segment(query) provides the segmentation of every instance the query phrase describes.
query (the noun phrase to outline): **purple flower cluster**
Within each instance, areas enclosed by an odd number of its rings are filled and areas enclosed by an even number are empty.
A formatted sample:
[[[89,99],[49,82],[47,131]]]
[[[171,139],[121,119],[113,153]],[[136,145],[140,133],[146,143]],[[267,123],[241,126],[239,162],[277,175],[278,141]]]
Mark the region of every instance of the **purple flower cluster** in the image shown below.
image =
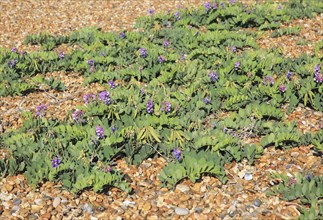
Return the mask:
[[[158,57],[158,61],[161,65],[164,61],[165,63],[165,58],[163,56],[159,55]]]
[[[154,12],[154,10],[153,9],[149,9],[148,12],[151,16]]]
[[[16,53],[18,52],[18,49],[15,47],[14,46],[11,50],[11,52]]]
[[[167,112],[167,113],[171,111],[171,103],[167,101],[166,101],[162,103],[161,111],[163,111]]]
[[[316,65],[314,69],[314,81],[318,83],[322,83],[323,81],[323,75],[320,70],[320,65]]]
[[[181,14],[177,11],[174,15],[176,19],[176,20],[180,20],[181,19],[180,15]]]
[[[140,48],[139,50],[141,57],[146,58],[147,56],[147,50],[144,48]]]
[[[235,46],[231,46],[230,48],[233,53],[236,53],[237,52],[237,48]]]
[[[105,136],[104,135],[104,131],[103,127],[99,126],[97,126],[96,129],[96,134],[99,139],[103,139]]]
[[[83,120],[84,112],[81,110],[76,109],[72,114],[73,121],[74,120],[77,122],[82,122]]]
[[[225,8],[225,5],[222,1],[220,4],[222,7],[223,8]]]
[[[279,87],[280,92],[284,93],[286,90],[286,86],[283,84],[282,83]]]
[[[93,94],[85,94],[83,97],[83,99],[85,103],[86,104],[87,104],[91,101],[96,100],[96,96]]]
[[[204,2],[204,6],[207,13],[211,8],[211,3],[210,2],[206,2],[205,4]]]
[[[181,159],[181,153],[180,149],[176,148],[173,150],[173,154],[176,159],[176,160],[180,161]]]
[[[182,52],[180,60],[183,61],[184,60],[186,55],[183,53]]]
[[[105,103],[107,105],[111,104],[111,100],[110,93],[106,91],[104,91],[99,94],[99,99]]]
[[[41,104],[37,106],[36,109],[36,115],[40,117],[42,117],[46,115],[47,106],[43,104]]]
[[[147,104],[146,107],[147,112],[150,114],[152,114],[154,111],[154,107],[152,99],[150,99]]]
[[[115,82],[111,80],[110,81],[109,79],[108,84],[110,87],[110,89],[115,89],[116,87]]]
[[[51,161],[53,169],[54,168],[56,168],[60,165],[61,161],[60,156],[56,156],[58,157],[54,157]]]
[[[214,72],[210,72],[209,75],[211,81],[214,82],[218,80],[218,74]]]
[[[263,80],[263,83],[265,86],[269,84],[271,86],[273,86],[274,82],[274,81],[273,77],[269,76],[265,76]]]
[[[290,71],[287,73],[287,79],[290,80],[291,80],[291,77],[293,73]]]
[[[281,6],[279,4],[277,8],[279,10],[281,10]]]
[[[236,3],[236,1],[234,0],[230,0],[230,2],[232,5]]]
[[[112,133],[114,133],[117,129],[116,125],[112,126],[111,129]]]
[[[169,46],[169,41],[168,40],[164,40],[163,45],[165,48]]]
[[[234,68],[236,71],[240,68],[240,62],[236,62]]]
[[[210,99],[206,97],[207,98],[203,98],[205,99],[203,100],[205,104],[210,104],[211,102],[211,100]]]
[[[60,60],[62,60],[65,56],[64,52],[60,52],[59,55]]]
[[[123,32],[122,31],[119,35],[120,40],[121,39],[125,38],[125,33]]]
[[[107,173],[114,171],[113,170],[111,166],[107,166],[101,169],[103,170],[103,171]]]
[[[87,64],[91,67],[92,66],[94,66],[94,60],[87,60]]]
[[[17,60],[15,59],[13,60],[7,62],[9,63],[7,63],[10,68],[15,68],[16,64],[17,64]]]

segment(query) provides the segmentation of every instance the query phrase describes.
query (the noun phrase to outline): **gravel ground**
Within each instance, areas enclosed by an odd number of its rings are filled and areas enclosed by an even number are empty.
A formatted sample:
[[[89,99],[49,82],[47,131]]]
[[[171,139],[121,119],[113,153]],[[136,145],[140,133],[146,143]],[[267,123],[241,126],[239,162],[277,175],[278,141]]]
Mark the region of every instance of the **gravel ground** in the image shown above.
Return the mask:
[[[158,174],[167,162],[162,158],[148,159],[138,167],[128,165],[123,161],[118,161],[116,168],[129,175],[128,179],[135,192],[129,195],[114,189],[99,194],[89,191],[84,192],[79,195],[74,195],[63,189],[61,185],[48,182],[40,185],[36,190],[32,190],[22,175],[3,178],[0,182],[0,219],[184,219],[281,219],[294,218],[299,215],[297,203],[291,203],[281,200],[278,196],[266,197],[265,192],[271,186],[269,176],[272,171],[293,173],[310,171],[315,174],[322,174],[321,158],[314,156],[310,146],[303,146],[294,149],[283,151],[271,148],[265,150],[264,155],[257,160],[254,166],[249,166],[246,161],[225,166],[229,181],[226,185],[222,185],[216,178],[204,176],[201,181],[194,184],[186,180],[177,185],[175,189],[171,190],[159,187]],[[0,46],[8,48],[15,47],[25,51],[37,50],[37,47],[23,45],[22,41],[27,35],[44,31],[55,34],[66,34],[82,27],[97,26],[106,31],[118,31],[131,28],[136,17],[147,14],[149,9],[154,9],[156,13],[180,7],[201,5],[205,2],[199,0],[165,1],[156,0],[130,1],[121,0],[99,1],[72,1],[2,0],[0,4]],[[81,103],[83,94],[91,92],[95,93],[101,89],[100,85],[94,84],[89,87],[80,88],[83,78],[77,73],[69,73],[55,72],[46,75],[61,78],[68,89],[64,92],[57,92],[53,91],[32,93],[21,97],[0,97],[0,134],[4,130],[20,126],[22,120],[20,115],[20,111],[35,111],[35,107],[41,102],[47,105],[49,114],[53,117],[61,118],[74,106]],[[262,47],[272,46],[281,48],[285,55],[295,56],[301,52],[313,53],[313,44],[322,39],[322,15],[312,19],[297,20],[292,24],[302,26],[301,34],[290,39],[278,38],[269,38],[270,31],[258,40]],[[322,128],[323,122],[323,114],[299,106],[287,119],[298,121],[298,126],[303,132],[316,131]],[[304,45],[296,45],[299,39],[305,39],[308,43]]]

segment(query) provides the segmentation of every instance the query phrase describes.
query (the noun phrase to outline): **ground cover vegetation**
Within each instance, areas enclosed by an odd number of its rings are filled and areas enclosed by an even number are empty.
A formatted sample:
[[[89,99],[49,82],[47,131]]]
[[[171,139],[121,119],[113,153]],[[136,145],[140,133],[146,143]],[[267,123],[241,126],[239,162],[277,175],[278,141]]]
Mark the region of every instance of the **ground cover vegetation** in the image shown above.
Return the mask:
[[[117,159],[124,158],[129,163],[137,165],[149,157],[165,157],[169,162],[158,176],[163,186],[172,188],[186,177],[195,182],[205,174],[215,176],[224,183],[228,180],[223,165],[246,158],[251,165],[263,152],[264,148],[272,146],[282,149],[312,144],[317,152],[323,151],[323,131],[304,134],[297,130],[295,123],[287,120],[285,113],[290,113],[301,103],[317,111],[323,111],[323,75],[320,68],[323,59],[319,54],[323,42],[317,43],[315,55],[304,55],[294,58],[286,58],[277,50],[260,48],[254,39],[264,30],[274,30],[272,37],[300,33],[298,28],[280,29],[281,24],[297,18],[312,17],[323,12],[323,3],[319,1],[306,1],[294,0],[281,4],[269,3],[246,5],[234,2],[209,2],[198,9],[183,9],[165,14],[155,14],[151,10],[149,16],[140,18],[136,24],[138,32],[102,32],[97,28],[88,28],[76,31],[67,36],[54,36],[47,34],[28,35],[24,43],[41,45],[41,51],[28,53],[12,50],[0,49],[0,96],[21,95],[34,92],[44,85],[49,89],[64,90],[65,86],[60,80],[43,78],[42,74],[60,70],[68,72],[75,71],[85,75],[84,86],[99,81],[106,89],[97,94],[84,94],[84,105],[76,106],[63,122],[46,116],[46,106],[40,103],[35,112],[25,112],[23,127],[1,134],[1,147],[9,150],[10,154],[0,161],[1,176],[23,173],[30,184],[35,186],[42,181],[59,181],[74,193],[89,189],[99,192],[109,187],[116,187],[128,192],[132,191],[122,173],[113,167]],[[304,205],[310,205],[311,209],[301,209],[304,217],[323,217],[322,196],[322,176],[300,176],[292,184],[287,177],[280,176],[284,181],[269,193],[280,193],[285,200],[294,200],[300,198]],[[69,54],[53,50],[63,44],[73,45],[74,49]]]

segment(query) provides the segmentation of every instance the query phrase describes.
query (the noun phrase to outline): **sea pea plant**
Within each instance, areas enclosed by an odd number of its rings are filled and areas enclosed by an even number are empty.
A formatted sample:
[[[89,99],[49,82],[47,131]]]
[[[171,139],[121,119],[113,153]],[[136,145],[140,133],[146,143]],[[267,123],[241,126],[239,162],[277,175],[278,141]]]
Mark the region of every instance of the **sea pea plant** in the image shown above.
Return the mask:
[[[31,53],[19,52],[14,48],[10,51],[0,49],[0,96],[20,95],[32,92],[45,83],[51,89],[64,90],[64,85],[57,79],[44,79],[43,74],[54,71],[78,72],[85,77],[84,85],[100,82],[105,88],[97,94],[83,94],[84,104],[74,107],[62,122],[47,116],[47,106],[40,104],[35,111],[25,113],[24,126],[1,135],[1,146],[8,149],[10,154],[0,161],[1,175],[12,175],[16,173],[24,173],[30,184],[37,185],[41,180],[60,181],[75,193],[87,189],[102,191],[109,185],[127,191],[131,189],[115,166],[117,160],[124,159],[129,163],[138,165],[146,158],[161,156],[169,161],[160,174],[159,178],[163,186],[171,187],[186,177],[195,182],[203,175],[213,175],[226,182],[223,164],[246,159],[251,163],[269,146],[285,148],[308,144],[312,144],[321,151],[322,133],[304,135],[297,130],[296,123],[287,121],[280,106],[287,104],[289,114],[299,103],[322,112],[322,59],[315,55],[303,55],[294,59],[284,57],[279,51],[271,49],[260,49],[256,42],[257,33],[244,28],[254,27],[259,30],[279,28],[279,22],[286,22],[299,17],[310,17],[322,12],[322,3],[313,1],[291,1],[280,5],[280,10],[275,3],[257,4],[246,6],[236,2],[211,2],[193,10],[187,9],[164,15],[153,14],[138,20],[137,26],[142,31],[117,33],[103,32],[96,28],[88,28],[76,31],[67,36],[52,36],[47,34],[31,35],[24,42],[43,46],[40,51]],[[56,52],[52,49],[64,43],[75,46],[68,53]]]

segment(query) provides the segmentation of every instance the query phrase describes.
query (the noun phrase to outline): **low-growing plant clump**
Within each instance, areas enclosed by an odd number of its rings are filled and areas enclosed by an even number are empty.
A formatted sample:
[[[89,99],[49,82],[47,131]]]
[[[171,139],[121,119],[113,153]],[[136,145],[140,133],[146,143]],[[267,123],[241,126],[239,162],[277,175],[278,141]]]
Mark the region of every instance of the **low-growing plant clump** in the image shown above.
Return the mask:
[[[279,29],[280,25],[297,18],[312,17],[323,12],[323,3],[319,1],[305,1],[293,0],[279,5],[272,3],[246,5],[234,1],[226,2],[209,2],[196,10],[182,9],[166,14],[155,14],[151,11],[150,15],[139,19],[135,26],[141,30],[136,32],[106,33],[96,28],[88,28],[76,31],[67,36],[55,36],[40,34],[28,36],[25,43],[41,45],[42,51],[30,53],[21,51],[0,49],[0,96],[21,95],[35,91],[44,83],[49,89],[64,90],[65,86],[60,80],[46,79],[40,74],[56,71],[77,71],[85,76],[85,85],[95,82],[101,83],[106,89],[97,94],[84,94],[84,103],[71,111],[63,122],[46,116],[46,105],[40,103],[35,112],[25,112],[24,126],[1,135],[2,146],[11,152],[8,156],[0,161],[0,169],[3,176],[23,173],[34,187],[43,180],[60,182],[74,193],[89,189],[99,192],[110,186],[130,192],[131,188],[124,179],[124,175],[114,167],[116,160],[123,158],[129,163],[138,165],[146,158],[160,156],[165,157],[168,162],[158,177],[164,187],[173,187],[186,177],[195,183],[203,174],[214,175],[224,183],[228,180],[223,165],[246,158],[251,165],[266,147],[286,148],[312,144],[318,152],[323,150],[323,132],[303,134],[297,130],[296,123],[288,121],[281,107],[288,104],[287,113],[292,112],[299,103],[318,111],[323,111],[323,76],[321,72],[322,58],[317,57],[318,51],[313,55],[305,55],[295,58],[286,58],[278,51],[271,49],[260,49],[255,40],[257,33],[249,28],[260,31],[277,29],[273,34],[273,38],[285,34],[298,34],[299,29]],[[298,181],[293,187],[304,187],[302,194],[288,195],[287,199],[303,198],[314,207],[305,185],[311,190],[314,184],[320,190],[320,177],[312,177],[308,184],[305,180]],[[69,54],[52,50],[62,44],[77,45]],[[282,194],[291,187],[285,183],[276,192]],[[310,210],[308,215],[322,216],[321,205],[319,212]],[[316,202],[322,196],[315,193]],[[228,113],[223,117],[222,112]]]

